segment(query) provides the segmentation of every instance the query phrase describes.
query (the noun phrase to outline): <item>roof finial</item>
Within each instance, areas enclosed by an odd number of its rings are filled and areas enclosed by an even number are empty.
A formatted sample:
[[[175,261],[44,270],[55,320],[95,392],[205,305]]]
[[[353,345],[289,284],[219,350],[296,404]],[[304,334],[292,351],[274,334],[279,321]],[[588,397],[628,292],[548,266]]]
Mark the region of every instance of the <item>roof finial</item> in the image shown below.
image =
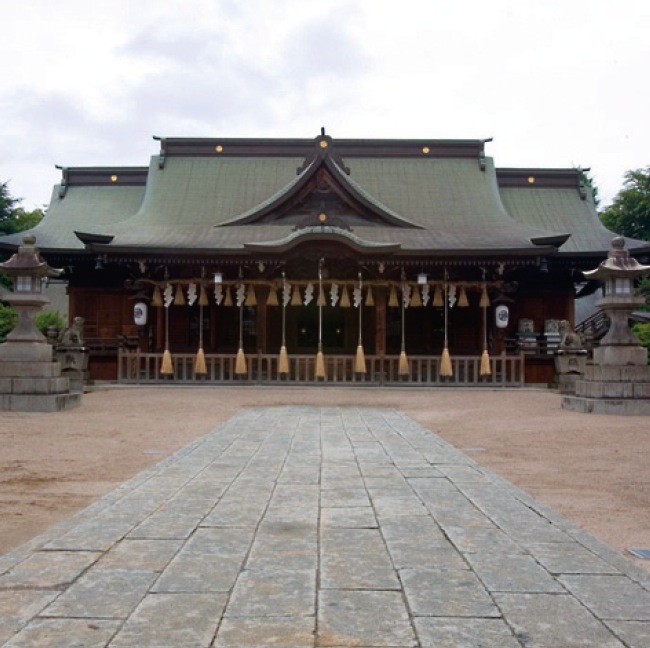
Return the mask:
[[[326,132],[325,134],[325,127],[323,127],[325,126],[321,127],[321,136],[325,136]]]

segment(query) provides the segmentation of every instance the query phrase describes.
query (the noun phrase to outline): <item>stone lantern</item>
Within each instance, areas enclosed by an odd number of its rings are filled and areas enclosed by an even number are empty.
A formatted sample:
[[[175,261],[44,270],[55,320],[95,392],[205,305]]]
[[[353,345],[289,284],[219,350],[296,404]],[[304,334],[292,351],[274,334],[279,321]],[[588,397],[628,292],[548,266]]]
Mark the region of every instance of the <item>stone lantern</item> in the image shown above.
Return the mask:
[[[629,253],[625,247],[625,241],[621,236],[612,240],[612,248],[606,260],[601,263],[597,269],[584,273],[585,278],[601,280],[604,284],[604,293],[595,303],[609,319],[610,325],[608,332],[600,341],[600,346],[594,350],[594,362],[601,365],[647,365],[647,351],[641,344],[630,328],[628,323],[631,312],[646,302],[643,297],[634,295],[634,278],[650,273],[650,267],[638,263]]]
[[[35,244],[35,237],[27,235],[23,239],[23,243],[9,260],[0,264],[0,271],[12,277],[14,284],[14,292],[3,291],[1,298],[14,307],[18,314],[18,323],[0,346],[0,409],[22,411],[54,411],[77,405],[80,398],[80,394],[70,394],[68,378],[61,377],[61,365],[53,360],[53,349],[41,332],[35,326],[33,318],[50,300],[41,292],[44,278],[59,276],[63,271],[51,267],[41,259]]]
[[[610,320],[609,330],[593,353],[593,362],[585,367],[583,379],[576,382],[575,396],[564,396],[563,408],[578,411],[611,414],[632,414],[645,415],[650,414],[650,368],[648,364],[648,353],[631,330],[628,322],[632,311],[646,301],[634,294],[634,278],[650,273],[650,266],[642,265],[629,255],[623,237],[617,237],[612,242],[612,246],[607,258],[594,270],[583,273],[586,278],[601,280],[604,285],[603,296],[596,300],[596,304]]]

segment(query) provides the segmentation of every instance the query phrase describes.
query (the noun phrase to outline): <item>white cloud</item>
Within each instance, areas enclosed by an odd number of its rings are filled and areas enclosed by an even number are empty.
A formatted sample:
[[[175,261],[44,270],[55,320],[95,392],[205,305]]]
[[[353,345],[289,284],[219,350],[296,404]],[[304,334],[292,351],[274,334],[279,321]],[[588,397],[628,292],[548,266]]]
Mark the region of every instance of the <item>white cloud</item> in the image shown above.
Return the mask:
[[[650,52],[650,5],[644,0],[605,0],[485,1],[355,0],[251,0],[139,1],[33,0],[28,3],[11,3],[3,9],[3,32],[11,36],[0,42],[3,78],[0,90],[0,180],[11,179],[10,190],[30,206],[45,203],[58,176],[52,165],[145,164],[157,148],[151,135],[314,137],[322,124],[333,137],[386,137],[495,138],[488,151],[500,166],[590,166],[606,201],[619,190],[625,170],[648,165],[650,90],[643,76]]]

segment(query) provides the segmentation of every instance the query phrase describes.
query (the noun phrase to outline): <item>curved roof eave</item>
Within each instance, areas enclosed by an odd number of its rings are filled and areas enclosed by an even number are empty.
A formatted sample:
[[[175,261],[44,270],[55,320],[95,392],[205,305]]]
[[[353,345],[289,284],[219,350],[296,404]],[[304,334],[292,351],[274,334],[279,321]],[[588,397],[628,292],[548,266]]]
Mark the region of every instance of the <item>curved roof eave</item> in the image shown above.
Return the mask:
[[[340,242],[362,253],[394,253],[402,247],[399,243],[383,243],[368,241],[338,227],[326,226],[312,226],[293,232],[284,238],[275,241],[244,243],[243,248],[253,251],[267,251],[284,252],[306,242],[314,242],[333,241]]]

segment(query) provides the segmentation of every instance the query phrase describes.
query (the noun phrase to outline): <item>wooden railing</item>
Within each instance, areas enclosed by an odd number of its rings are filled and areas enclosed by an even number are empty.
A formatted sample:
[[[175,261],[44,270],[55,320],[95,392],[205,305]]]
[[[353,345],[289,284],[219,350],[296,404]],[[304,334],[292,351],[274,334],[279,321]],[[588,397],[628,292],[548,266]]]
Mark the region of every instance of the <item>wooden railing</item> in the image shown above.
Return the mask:
[[[118,352],[118,382],[125,384],[201,383],[218,384],[306,385],[311,384],[349,384],[384,386],[391,386],[408,384],[426,386],[520,387],[524,385],[524,355],[497,355],[490,358],[492,372],[490,376],[480,376],[480,356],[452,356],[453,377],[444,377],[439,374],[440,356],[412,356],[408,358],[409,373],[405,377],[398,374],[399,356],[366,356],[366,374],[355,374],[355,357],[347,355],[325,355],[326,379],[315,379],[315,355],[289,355],[289,374],[278,375],[278,356],[265,354],[247,354],[247,375],[235,375],[236,356],[232,354],[205,354],[207,374],[199,375],[194,373],[195,354],[173,354],[174,375],[161,375],[162,353],[143,353],[120,348]]]

